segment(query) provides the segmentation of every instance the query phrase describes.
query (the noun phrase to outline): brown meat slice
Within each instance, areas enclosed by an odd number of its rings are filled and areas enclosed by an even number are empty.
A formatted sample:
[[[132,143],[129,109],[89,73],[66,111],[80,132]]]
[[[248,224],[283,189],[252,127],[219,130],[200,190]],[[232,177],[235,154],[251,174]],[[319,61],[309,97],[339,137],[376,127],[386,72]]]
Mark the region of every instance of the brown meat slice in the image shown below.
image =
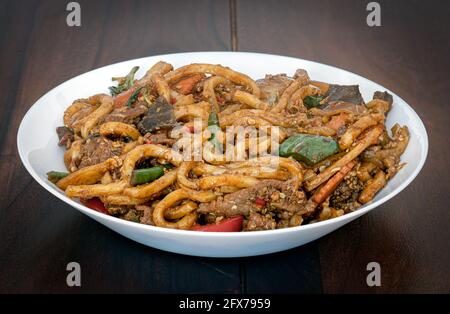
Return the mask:
[[[271,105],[277,102],[279,98],[286,88],[292,83],[292,79],[288,77],[284,74],[278,74],[276,75],[266,75],[264,79],[257,80],[256,82],[261,91],[261,100]]]
[[[376,91],[373,96],[373,99],[378,99],[383,100],[387,102],[388,102],[389,106],[392,106],[393,100],[393,96],[386,91],[385,92],[377,91]]]
[[[369,108],[376,112],[380,112],[386,114],[389,112],[392,107],[393,101],[393,96],[387,92],[376,91],[373,96],[373,100],[381,100],[387,103],[387,107],[383,102],[380,103],[379,101],[371,102],[368,105]]]
[[[253,211],[251,211],[247,220],[244,224],[243,229],[243,231],[254,231],[271,230],[276,228],[277,224],[275,220],[269,215],[264,216],[264,215],[258,213]]]
[[[143,213],[140,219],[140,223],[150,225],[155,225],[152,218],[153,210],[154,208],[149,206],[143,205],[137,205],[135,208]]]
[[[309,76],[306,70],[302,69],[297,69],[295,73],[293,78],[301,83],[302,86],[304,86],[308,84],[310,80]]]
[[[170,137],[170,132],[166,130],[162,130],[162,131],[154,133],[156,134],[146,133],[145,138],[149,143],[154,144],[167,145],[171,146],[175,144],[177,140],[173,138]]]
[[[330,198],[330,206],[336,209],[342,209],[347,213],[353,210],[357,201],[359,194],[363,190],[364,184],[360,181],[356,175],[356,170],[347,175],[344,179],[338,186],[332,194]]]
[[[176,124],[176,122],[173,110],[173,106],[166,101],[164,97],[160,97],[156,99],[154,104],[150,106],[146,114],[138,124],[137,126],[139,130],[142,134],[151,133],[158,130],[162,129],[166,129],[173,128]]]
[[[363,106],[348,102],[338,101],[330,103],[322,110],[325,112],[329,113],[341,111],[348,111],[353,113],[357,115],[361,115],[367,113],[367,109],[366,106]]]
[[[86,140],[86,142],[82,145],[81,152],[80,164],[78,166],[79,169],[100,163],[114,156],[118,156],[121,154],[123,143],[111,141],[105,137],[101,136],[92,136]]]
[[[101,124],[105,122],[121,122],[131,124],[135,122],[135,120],[147,112],[148,108],[142,103],[138,103],[133,107],[129,107],[125,106],[118,108],[114,109],[111,113],[105,116],[100,123]]]
[[[346,102],[351,103],[357,105],[363,105],[364,101],[360,93],[358,85],[340,85],[330,84],[326,99],[324,103],[331,104],[338,102]]]
[[[217,216],[221,216],[230,217],[238,215],[243,215],[248,217],[251,211],[266,212],[270,211],[281,212],[285,211],[291,214],[302,212],[305,201],[305,194],[301,191],[295,191],[291,188],[293,184],[289,181],[268,180],[264,180],[252,187],[241,190],[218,198],[214,201],[200,204],[197,212],[205,214],[211,213]]]
[[[72,130],[65,126],[60,126],[62,127],[57,127],[56,130],[59,140],[58,146],[66,146],[70,147],[70,145],[74,140],[74,133]]]

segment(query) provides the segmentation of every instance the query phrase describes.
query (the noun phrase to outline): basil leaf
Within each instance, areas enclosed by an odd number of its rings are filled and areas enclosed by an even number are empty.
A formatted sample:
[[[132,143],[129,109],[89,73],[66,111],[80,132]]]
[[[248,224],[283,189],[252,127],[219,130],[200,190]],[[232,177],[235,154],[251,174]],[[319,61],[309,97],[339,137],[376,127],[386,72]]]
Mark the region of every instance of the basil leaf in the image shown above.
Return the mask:
[[[315,95],[317,96],[306,96],[303,100],[304,105],[309,109],[319,106],[324,97],[320,95]]]

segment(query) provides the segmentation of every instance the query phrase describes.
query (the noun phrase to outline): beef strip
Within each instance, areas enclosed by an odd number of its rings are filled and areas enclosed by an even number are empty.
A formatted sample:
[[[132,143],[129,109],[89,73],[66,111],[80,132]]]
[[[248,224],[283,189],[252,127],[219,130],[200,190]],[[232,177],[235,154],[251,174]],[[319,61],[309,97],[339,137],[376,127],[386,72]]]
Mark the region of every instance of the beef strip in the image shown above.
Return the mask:
[[[59,141],[58,145],[61,146],[66,146],[70,147],[70,144],[73,142],[74,138],[74,133],[72,130],[65,126],[60,126],[62,127],[57,127],[56,131],[59,139]]]
[[[169,129],[173,128],[176,124],[176,122],[173,110],[173,106],[166,101],[164,97],[160,97],[156,99],[154,104],[150,106],[150,107],[145,115],[142,119],[137,125],[138,129],[142,134],[151,133],[158,130],[163,129]]]
[[[135,222],[139,223],[141,220],[141,215],[144,214],[140,211],[132,209],[130,209],[127,213],[121,216],[118,217],[120,218],[129,221]]]
[[[153,221],[152,214],[153,216],[153,207],[145,205],[136,205],[136,207],[135,207],[137,211],[141,211],[142,213],[140,217],[140,223],[150,225],[155,225]]]
[[[168,130],[164,130],[160,131],[155,133],[156,134],[146,133],[145,138],[149,143],[154,144],[166,145],[171,146],[175,144],[177,140],[169,136],[170,131]]]
[[[244,223],[243,227],[243,231],[254,231],[271,230],[276,228],[277,226],[277,222],[269,215],[263,215],[253,211],[251,211],[248,218],[247,219]]]
[[[295,213],[303,212],[305,201],[305,194],[301,191],[293,191],[292,186],[292,182],[288,181],[268,180],[264,180],[252,187],[222,196],[209,203],[201,203],[197,212],[207,214],[211,213],[217,216],[221,216],[230,217],[238,215],[243,215],[248,217],[252,211],[264,213],[271,212],[281,213],[286,211],[288,216],[292,216]],[[258,199],[262,199],[264,201],[254,202]]]
[[[270,105],[272,105],[276,103],[281,95],[288,86],[292,83],[292,79],[288,77],[284,74],[278,74],[276,75],[266,75],[264,79],[257,80],[256,82],[259,87],[261,91],[261,99]]]
[[[80,163],[78,166],[79,169],[100,163],[112,157],[120,155],[123,147],[123,143],[119,142],[115,142],[106,138],[102,136],[90,136],[82,146],[81,150],[81,154]]]
[[[386,114],[391,110],[393,102],[393,96],[387,92],[383,92],[378,91],[374,93],[373,98],[374,100],[379,99],[377,100],[382,100],[388,103],[388,107],[385,109],[378,110],[385,113],[383,114]],[[374,108],[375,110],[377,109],[375,108]]]
[[[293,77],[296,80],[300,82],[302,86],[306,85],[309,83],[310,79],[308,74],[306,70],[302,69],[297,69]]]
[[[358,105],[363,105],[364,101],[360,93],[358,85],[340,85],[330,84],[326,97],[325,101],[324,99],[325,104],[332,104],[338,102],[346,102]]]
[[[120,217],[125,215],[129,212],[130,208],[129,206],[125,205],[115,205],[105,204],[105,208],[107,209],[109,214],[113,216]]]
[[[343,180],[332,194],[330,198],[330,206],[336,209],[340,210],[344,210],[345,213],[351,212],[360,206],[360,204],[356,202],[360,193],[364,189],[364,184],[360,181],[356,175],[356,171],[352,171]]]
[[[377,91],[376,91],[373,96],[373,99],[378,99],[383,100],[387,102],[388,102],[389,106],[392,106],[393,102],[393,96],[386,91],[385,92]]]
[[[111,113],[105,116],[100,123],[101,124],[107,122],[121,122],[129,124],[135,123],[138,118],[147,112],[148,108],[144,103],[138,102],[132,107],[128,107],[126,106],[114,109]]]

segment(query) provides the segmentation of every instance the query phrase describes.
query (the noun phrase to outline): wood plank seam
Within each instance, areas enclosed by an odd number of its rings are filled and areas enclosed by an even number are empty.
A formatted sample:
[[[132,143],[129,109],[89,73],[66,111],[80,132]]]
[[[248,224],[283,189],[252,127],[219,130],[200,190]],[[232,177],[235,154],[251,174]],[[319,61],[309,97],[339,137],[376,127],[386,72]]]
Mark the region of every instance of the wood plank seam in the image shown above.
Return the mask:
[[[229,3],[230,29],[231,51],[238,51],[238,47],[237,28],[237,19],[236,4],[236,0],[229,0]]]

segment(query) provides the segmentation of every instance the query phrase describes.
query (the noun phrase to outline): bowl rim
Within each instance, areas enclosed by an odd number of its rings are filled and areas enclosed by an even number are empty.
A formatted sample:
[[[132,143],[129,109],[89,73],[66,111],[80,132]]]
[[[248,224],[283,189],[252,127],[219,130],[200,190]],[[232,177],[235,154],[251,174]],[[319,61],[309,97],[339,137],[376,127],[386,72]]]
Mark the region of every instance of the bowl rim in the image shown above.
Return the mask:
[[[107,65],[87,71],[61,83],[50,90],[36,100],[23,117],[19,126],[17,136],[17,146],[20,158],[27,171],[42,187],[65,203],[73,207],[101,223],[104,220],[114,224],[119,224],[131,228],[136,228],[149,233],[160,233],[169,235],[192,236],[202,238],[249,238],[261,236],[279,235],[293,233],[303,230],[305,231],[322,228],[322,226],[338,224],[342,222],[350,221],[363,215],[394,197],[402,191],[415,179],[422,169],[428,156],[429,143],[427,131],[423,122],[413,108],[403,99],[395,93],[381,85],[371,80],[351,71],[327,64],[289,56],[252,52],[210,51],[198,51],[196,52],[183,52],[158,55],[126,60]],[[39,107],[35,106],[55,90],[86,74],[109,67],[117,66],[131,61],[138,62],[142,62],[149,58],[165,58],[194,55],[200,54],[232,55],[256,55],[260,57],[272,57],[290,59],[309,63],[327,67],[355,76],[361,80],[365,80],[378,85],[391,94],[397,97],[411,112],[415,119],[419,122],[418,125],[423,134],[422,149],[423,149],[418,166],[413,171],[411,175],[389,194],[374,202],[370,202],[359,209],[353,212],[334,218],[310,224],[280,229],[248,232],[207,232],[187,230],[172,229],[148,225],[129,221],[95,211],[71,199],[58,191],[53,184],[44,181],[36,172],[29,162],[21,144],[26,134],[24,134],[24,126],[33,113]]]

